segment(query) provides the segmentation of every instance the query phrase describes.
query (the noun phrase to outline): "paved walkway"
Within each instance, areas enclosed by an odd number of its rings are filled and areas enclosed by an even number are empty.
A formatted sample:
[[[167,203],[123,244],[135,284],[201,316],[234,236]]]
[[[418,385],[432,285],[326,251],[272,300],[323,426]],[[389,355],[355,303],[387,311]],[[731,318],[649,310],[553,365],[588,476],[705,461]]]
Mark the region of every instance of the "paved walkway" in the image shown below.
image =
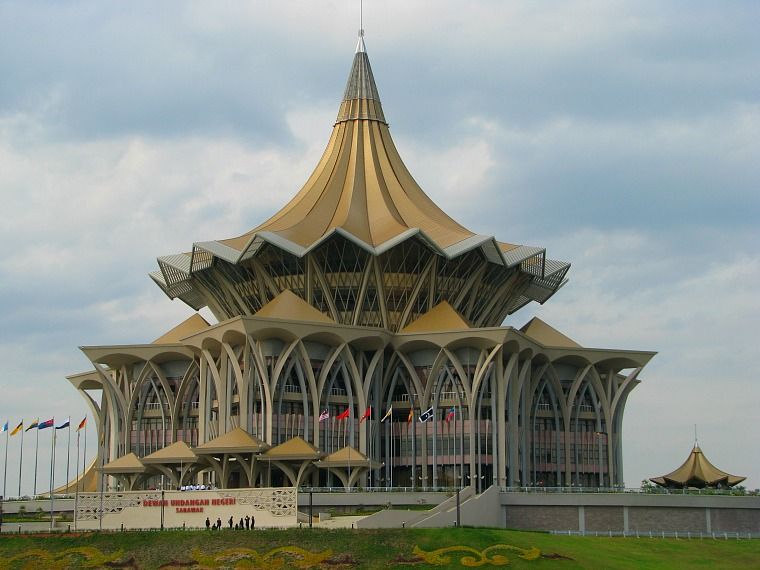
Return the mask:
[[[354,523],[359,520],[366,518],[366,516],[336,516],[324,521],[320,521],[316,526],[320,528],[351,528]]]

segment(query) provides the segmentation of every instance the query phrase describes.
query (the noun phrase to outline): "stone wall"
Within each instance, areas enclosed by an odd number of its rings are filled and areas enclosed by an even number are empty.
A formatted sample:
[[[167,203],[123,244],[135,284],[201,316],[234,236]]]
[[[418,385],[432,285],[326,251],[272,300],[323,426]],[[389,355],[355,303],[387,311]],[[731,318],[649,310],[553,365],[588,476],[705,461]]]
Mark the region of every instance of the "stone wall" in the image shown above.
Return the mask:
[[[647,533],[651,532],[686,533],[760,533],[760,497],[752,496],[687,495],[654,495],[635,493],[584,494],[580,493],[513,493],[501,492],[501,501],[507,528],[532,530]]]

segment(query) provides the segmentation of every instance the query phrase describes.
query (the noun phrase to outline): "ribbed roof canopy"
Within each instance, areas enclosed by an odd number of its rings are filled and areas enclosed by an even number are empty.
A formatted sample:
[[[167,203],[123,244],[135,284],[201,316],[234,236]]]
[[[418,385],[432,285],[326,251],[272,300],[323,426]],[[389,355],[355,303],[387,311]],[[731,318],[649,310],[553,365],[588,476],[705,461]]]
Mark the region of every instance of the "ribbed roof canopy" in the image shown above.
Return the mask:
[[[445,284],[446,276],[472,274],[484,291],[470,296],[489,296],[495,299],[485,312],[468,299],[438,290],[434,291],[435,303],[446,299],[475,326],[498,326],[505,316],[531,301],[546,302],[564,283],[569,263],[547,259],[544,248],[498,242],[493,236],[477,234],[462,226],[435,204],[416,182],[396,150],[384,113],[363,38],[360,38],[331,135],[319,163],[298,193],[279,211],[263,223],[234,238],[194,243],[192,252],[158,258],[161,271],[151,273],[151,278],[172,298],[178,297],[196,309],[207,305],[221,318],[256,313],[270,298],[264,287],[283,289],[283,283],[305,273],[299,261],[341,239],[378,258],[415,241],[440,258],[440,283]],[[369,299],[356,320],[335,296],[352,284],[335,285],[326,278],[320,285],[335,301],[336,307],[316,307],[336,321],[397,329],[407,317],[384,314],[386,307],[412,297],[412,291],[398,292],[404,285],[392,282],[395,269],[387,264],[381,266],[381,296],[394,289],[396,298],[378,311]],[[313,259],[323,272],[349,276],[363,270],[361,255],[350,252],[336,260]],[[284,267],[265,268],[278,282],[268,282],[256,260],[273,249],[295,257],[296,261],[283,259]],[[477,251],[480,258],[471,257],[466,269],[442,265]],[[295,292],[314,306],[322,303],[305,290]],[[233,266],[214,273],[216,259]],[[413,280],[419,280],[423,266],[404,270],[418,273]],[[395,256],[400,263],[413,246]],[[513,282],[505,280],[513,273],[521,273]],[[251,273],[257,273],[258,283],[252,283]],[[476,268],[481,259],[490,264]],[[418,318],[420,311],[414,308],[412,317]],[[209,272],[196,281],[194,275]]]
[[[418,229],[443,249],[475,235],[448,216],[423,192],[406,167],[393,142],[383,112],[376,84],[364,45],[360,40],[334,127],[325,152],[309,179],[296,196],[282,209],[264,223],[236,238],[220,241],[235,250],[242,250],[257,233],[268,232],[307,248],[331,231],[340,228],[374,248],[408,231]]]
[[[680,488],[685,487],[731,487],[745,480],[745,477],[732,475],[717,468],[706,458],[699,446],[695,445],[689,456],[683,464],[674,471],[664,476],[649,479],[660,486]]]

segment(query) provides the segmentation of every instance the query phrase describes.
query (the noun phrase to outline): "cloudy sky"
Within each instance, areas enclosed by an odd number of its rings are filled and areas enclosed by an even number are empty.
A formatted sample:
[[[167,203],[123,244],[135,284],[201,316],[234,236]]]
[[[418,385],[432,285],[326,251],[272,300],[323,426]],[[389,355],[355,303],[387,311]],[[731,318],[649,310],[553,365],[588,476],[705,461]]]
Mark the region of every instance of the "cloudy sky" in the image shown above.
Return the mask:
[[[536,314],[586,346],[658,350],[628,402],[624,427],[625,482],[630,486],[678,467],[693,445],[695,423],[703,450],[717,466],[748,478],[747,487],[760,487],[757,419],[760,408],[760,382],[754,361],[760,342],[760,47],[758,2],[637,2],[598,1],[528,2],[439,0],[435,2],[366,2],[366,41],[385,111],[401,155],[427,193],[465,226],[508,242],[545,246],[552,258],[571,261],[570,283],[545,306],[530,306],[506,322],[517,327]],[[357,1],[227,2],[48,2],[0,1],[0,229],[4,263],[0,264],[0,422],[53,416],[78,421],[88,410],[64,376],[90,368],[78,345],[149,342],[191,313],[178,301],[169,301],[147,276],[159,255],[187,250],[192,242],[234,236],[260,223],[299,189],[318,159],[328,138],[353,55],[358,17]],[[31,491],[33,445],[26,441],[22,491]],[[41,436],[40,481],[46,487],[49,433]],[[17,465],[18,436],[11,439],[9,465]],[[17,493],[18,473],[8,472],[8,495]],[[65,479],[65,461],[58,461],[57,484]]]

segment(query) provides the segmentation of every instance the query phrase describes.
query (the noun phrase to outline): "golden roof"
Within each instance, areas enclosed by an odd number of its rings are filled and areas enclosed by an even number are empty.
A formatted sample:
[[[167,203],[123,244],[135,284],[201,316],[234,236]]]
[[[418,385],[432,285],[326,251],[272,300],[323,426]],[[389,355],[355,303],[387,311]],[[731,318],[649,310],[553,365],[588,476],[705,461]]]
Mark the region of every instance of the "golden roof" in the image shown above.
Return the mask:
[[[208,305],[221,319],[254,312],[269,296],[259,290],[265,283],[251,283],[244,293],[237,291],[227,300],[217,289],[217,282],[236,288],[261,271],[247,264],[272,248],[302,259],[335,236],[341,236],[356,246],[378,257],[408,240],[417,239],[446,262],[478,250],[486,261],[509,271],[517,270],[524,276],[485,318],[500,320],[531,301],[546,302],[564,283],[569,263],[546,258],[544,248],[499,242],[493,236],[477,234],[462,226],[435,204],[416,182],[404,163],[391,137],[363,40],[360,39],[342,101],[326,148],[315,169],[296,195],[280,210],[263,223],[234,238],[195,242],[191,252],[158,257],[159,270],[149,275],[170,298],[179,298],[195,309]],[[238,267],[230,272],[214,272],[215,258]],[[194,280],[194,275],[204,272],[209,281],[204,285]],[[336,287],[334,283],[325,283],[324,288]],[[295,274],[303,274],[300,266]]]
[[[144,472],[146,468],[136,454],[131,452],[106,464],[100,468],[103,472],[116,474],[123,473],[140,473]]]
[[[381,464],[370,459],[365,455],[351,446],[347,446],[325,457],[324,459],[315,463],[318,467],[379,467]]]
[[[285,289],[279,294],[260,309],[254,316],[270,318],[327,323],[335,324],[335,322],[288,289]]]
[[[685,462],[674,471],[661,477],[652,478],[649,480],[664,487],[730,487],[744,481],[746,477],[731,475],[717,468],[709,462],[698,445],[695,445]]]
[[[569,348],[582,348],[581,345],[549,325],[545,322],[535,316],[523,326],[520,331],[537,341],[546,346]]]
[[[143,464],[164,463],[191,463],[197,461],[197,456],[184,441],[178,441],[173,444],[158,450],[142,458]]]
[[[195,448],[194,453],[199,454],[236,453],[254,453],[262,451],[268,447],[266,443],[253,436],[241,428],[238,427],[214,439]]]
[[[402,333],[413,333],[439,331],[464,330],[470,328],[468,324],[458,312],[446,301],[442,301],[427,312],[401,330]]]
[[[225,245],[239,251],[243,251],[255,235],[265,232],[307,248],[335,230],[341,230],[375,248],[407,232],[419,230],[442,249],[467,239],[475,235],[448,216],[424,193],[407,169],[394,144],[384,117],[371,67],[362,43],[356,54],[342,103],[326,149],[316,168],[296,196],[269,220],[238,237],[220,241]]]
[[[208,328],[210,325],[199,313],[194,314],[165,333],[160,337],[150,344],[177,344],[184,338]]]
[[[266,451],[262,456],[269,459],[282,460],[311,460],[320,458],[324,455],[320,450],[299,436],[297,436],[289,440]]]

